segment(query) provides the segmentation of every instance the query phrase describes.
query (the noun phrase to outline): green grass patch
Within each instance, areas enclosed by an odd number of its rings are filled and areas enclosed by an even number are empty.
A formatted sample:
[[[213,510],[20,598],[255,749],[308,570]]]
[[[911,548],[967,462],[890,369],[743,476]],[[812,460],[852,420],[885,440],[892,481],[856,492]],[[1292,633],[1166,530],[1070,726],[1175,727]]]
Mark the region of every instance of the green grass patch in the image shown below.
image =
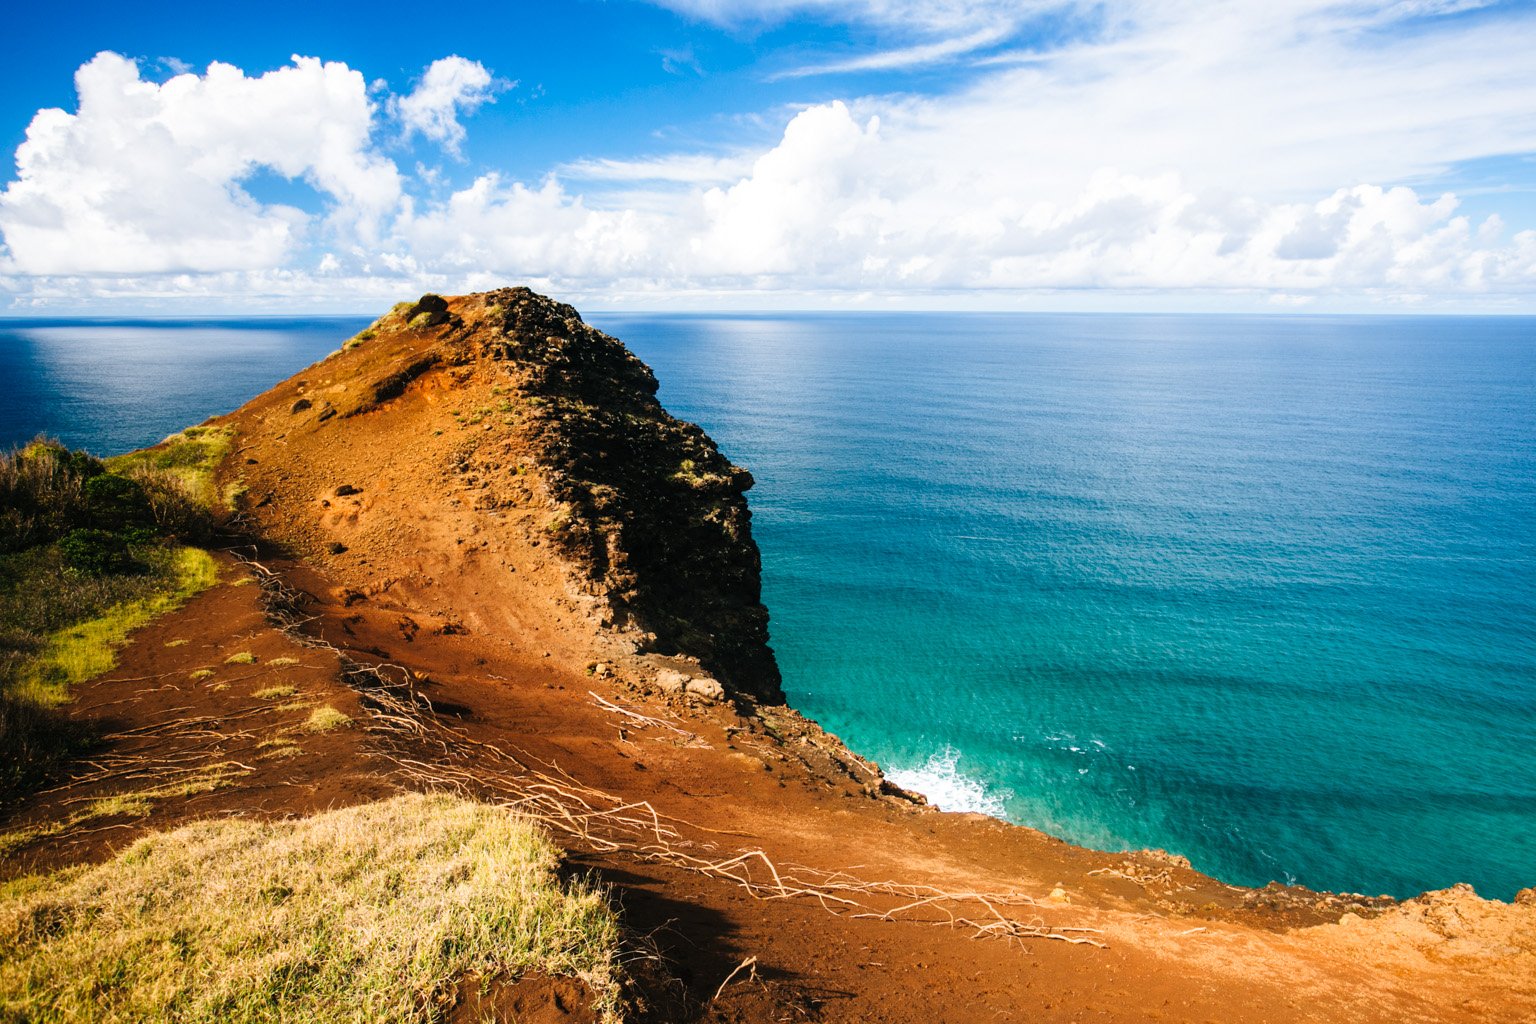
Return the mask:
[[[255,664],[257,660],[256,656],[251,652],[239,652],[230,656],[225,659],[225,664],[236,665],[246,665]]]
[[[113,605],[98,616],[58,630],[48,636],[39,653],[20,666],[7,690],[7,696],[53,708],[67,702],[69,687],[105,673],[116,665],[116,652],[132,631],[180,605],[215,582],[218,568],[211,555],[200,549],[184,547],[171,552],[168,585],[163,591]]]
[[[201,668],[189,673],[188,678],[192,681],[201,681],[212,678],[216,675],[216,671],[211,668]]]
[[[312,733],[325,733],[348,727],[352,724],[353,719],[328,704],[313,710],[303,726],[304,731]]]
[[[166,438],[154,447],[105,460],[105,464],[111,472],[126,476],[147,470],[172,477],[179,481],[186,492],[206,507],[211,507],[218,496],[214,482],[215,471],[229,453],[233,440],[233,428],[197,426],[187,428]]]
[[[281,700],[295,695],[299,692],[296,687],[289,685],[280,685],[264,688],[253,693],[253,697],[263,700]]]
[[[139,794],[125,793],[94,800],[88,805],[86,817],[93,818],[115,817],[119,816],[142,817],[147,816],[152,808],[151,798]]]
[[[405,796],[290,822],[208,821],[142,839],[107,863],[18,880],[0,887],[0,1019],[59,1022],[231,1024],[440,1020],[461,978],[510,979],[530,970],[579,978],[590,987],[607,1022],[618,1021],[619,923],[601,892],[584,883],[560,881],[557,852],[532,822],[508,811],[447,796]]]

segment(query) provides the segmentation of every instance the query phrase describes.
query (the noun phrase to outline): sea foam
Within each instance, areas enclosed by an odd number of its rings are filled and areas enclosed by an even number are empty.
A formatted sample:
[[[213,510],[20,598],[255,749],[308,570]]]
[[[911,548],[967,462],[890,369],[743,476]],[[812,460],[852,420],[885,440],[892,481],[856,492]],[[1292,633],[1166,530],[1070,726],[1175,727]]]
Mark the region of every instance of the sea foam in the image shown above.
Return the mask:
[[[933,755],[921,766],[907,769],[893,768],[886,772],[887,777],[898,786],[922,794],[935,806],[946,811],[973,812],[1001,818],[1006,816],[1005,802],[1002,795],[991,790],[981,781],[962,772],[957,765],[962,755],[948,746],[944,751]]]

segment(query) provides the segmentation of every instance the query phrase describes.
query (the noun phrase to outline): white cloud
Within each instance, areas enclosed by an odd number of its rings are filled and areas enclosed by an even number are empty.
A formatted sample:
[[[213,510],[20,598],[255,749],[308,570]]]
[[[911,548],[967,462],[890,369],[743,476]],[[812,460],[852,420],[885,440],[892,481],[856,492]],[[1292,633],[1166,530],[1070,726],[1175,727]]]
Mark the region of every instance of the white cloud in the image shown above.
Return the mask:
[[[1464,4],[1304,0],[1213,6],[1191,1],[1106,6],[1102,35],[985,67],[965,86],[935,97],[885,96],[816,104],[779,114],[780,138],[751,148],[727,137],[706,148],[650,155],[602,153],[527,182],[486,167],[416,185],[424,194],[402,196],[394,166],[367,146],[370,121],[360,75],[335,65],[296,65],[354,89],[363,114],[343,105],[330,112],[355,166],[380,170],[394,186],[371,204],[314,164],[270,166],[317,182],[343,211],[386,210],[388,216],[332,216],[322,241],[302,213],[256,203],[238,189],[239,176],[268,157],[245,149],[244,107],[207,108],[201,136],[171,118],[139,114],[134,103],[181,107],[144,82],[120,58],[113,89],[82,88],[81,113],[41,112],[21,153],[22,173],[0,203],[12,263],[0,289],[36,297],[131,293],[136,271],[182,269],[204,273],[140,283],[156,294],[272,295],[300,304],[339,294],[355,305],[419,289],[453,291],[518,280],[597,304],[827,305],[853,301],[1010,306],[1065,293],[1083,307],[1171,294],[1189,306],[1217,296],[1248,307],[1368,308],[1415,299],[1429,305],[1536,310],[1536,233],[1467,214],[1456,196],[1427,185],[1455,162],[1536,150],[1536,21],[1528,13],[1423,23]],[[416,130],[453,145],[464,133],[457,119],[492,76],[457,73],[422,77]],[[926,17],[968,32],[1003,4],[936,4]],[[787,5],[676,0],[702,17],[770,16]],[[894,17],[917,6],[866,0],[863,17]],[[147,187],[99,187],[120,174]],[[113,245],[157,259],[116,257]],[[121,274],[81,285],[79,274]]]
[[[899,68],[930,64],[972,52],[1002,41],[1011,33],[1011,26],[994,26],[980,29],[971,33],[934,42],[881,51],[865,55],[803,66],[776,73],[770,77],[776,79],[789,79],[820,75]]]
[[[369,149],[371,110],[361,75],[343,65],[296,57],[293,65],[252,79],[228,64],[212,63],[204,76],[179,75],[159,85],[141,79],[137,65],[115,54],[102,53],[77,71],[78,112],[39,110],[16,154],[17,177],[0,196],[0,220],[13,270],[30,275],[215,271],[277,266],[291,255],[309,227],[309,217],[295,208],[257,203],[239,187],[242,179],[261,168],[308,182],[333,200],[333,224],[351,234],[368,237],[399,200],[400,186],[395,167]]]
[[[573,180],[608,182],[676,183],[695,185],[728,184],[750,172],[755,158],[751,153],[739,152],[724,156],[690,153],[672,154],[656,158],[628,160],[609,158],[583,160],[564,165],[558,169],[561,175]]]
[[[1379,296],[1408,291],[1447,294],[1536,294],[1536,231],[1506,239],[1496,220],[1476,225],[1458,214],[1454,196],[1421,196],[1410,189],[1364,185],[1334,190],[1310,201],[1265,201],[1195,184],[1174,171],[1152,176],[1101,169],[1064,194],[1007,189],[964,188],[935,168],[954,154],[941,152],[925,163],[910,162],[917,140],[891,137],[879,118],[861,119],[843,103],[808,108],[790,121],[781,140],[732,185],[693,191],[658,209],[595,208],[551,179],[536,189],[486,175],[441,205],[425,207],[401,225],[407,247],[439,272],[539,278],[570,292],[661,286],[675,291],[764,289],[791,292],[1025,292],[1062,289],[1184,289],[1244,292]]]
[[[416,132],[440,144],[456,157],[467,133],[459,120],[460,113],[471,114],[482,105],[493,101],[495,93],[511,84],[497,81],[481,63],[453,55],[435,61],[428,67],[414,90],[408,94],[391,100],[391,110],[400,121],[407,137]]]

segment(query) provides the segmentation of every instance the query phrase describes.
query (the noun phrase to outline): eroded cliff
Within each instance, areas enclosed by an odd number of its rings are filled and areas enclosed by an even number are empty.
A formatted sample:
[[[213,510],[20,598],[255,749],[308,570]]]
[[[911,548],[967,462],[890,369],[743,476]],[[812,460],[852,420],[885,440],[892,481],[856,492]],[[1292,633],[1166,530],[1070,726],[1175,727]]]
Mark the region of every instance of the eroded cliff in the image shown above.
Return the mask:
[[[586,324],[575,309],[521,287],[445,299],[434,295],[397,306],[333,355],[231,415],[242,455],[226,469],[227,484],[258,533],[322,562],[362,599],[445,609],[434,630],[483,629],[569,659],[622,663],[632,673],[719,679],[728,692],[772,703],[782,702],[779,671],[768,643],[768,615],[760,599],[760,560],[744,495],[753,482],[749,472],[732,464],[700,428],[670,416],[656,399],[656,377],[623,344]],[[425,628],[415,617],[402,631]]]

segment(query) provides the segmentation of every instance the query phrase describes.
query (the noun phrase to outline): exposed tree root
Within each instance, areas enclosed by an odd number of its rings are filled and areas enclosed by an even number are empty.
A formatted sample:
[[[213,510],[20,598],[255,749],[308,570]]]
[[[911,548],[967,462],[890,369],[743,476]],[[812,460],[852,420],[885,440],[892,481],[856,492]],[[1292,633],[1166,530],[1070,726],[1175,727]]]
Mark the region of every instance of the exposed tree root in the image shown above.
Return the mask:
[[[713,832],[658,812],[648,801],[629,801],[582,784],[558,767],[527,754],[480,742],[441,720],[407,668],[389,663],[366,665],[302,628],[317,619],[303,612],[309,598],[255,558],[236,552],[261,585],[272,621],[297,643],[332,653],[338,660],[342,678],[359,692],[374,753],[391,764],[399,778],[422,789],[441,790],[496,803],[537,818],[565,848],[621,855],[692,872],[734,884],[756,900],[811,900],[829,913],[888,921],[902,920],[971,930],[973,937],[1016,941],[1044,939],[1099,946],[1094,929],[1054,927],[1037,915],[1015,915],[1012,909],[1038,905],[1021,893],[950,892],[924,885],[860,880],[844,872],[830,872],[799,865],[777,865],[760,848],[725,852],[701,834]],[[655,727],[686,735],[692,734],[662,719],[644,715],[591,693],[597,706],[641,728]]]

